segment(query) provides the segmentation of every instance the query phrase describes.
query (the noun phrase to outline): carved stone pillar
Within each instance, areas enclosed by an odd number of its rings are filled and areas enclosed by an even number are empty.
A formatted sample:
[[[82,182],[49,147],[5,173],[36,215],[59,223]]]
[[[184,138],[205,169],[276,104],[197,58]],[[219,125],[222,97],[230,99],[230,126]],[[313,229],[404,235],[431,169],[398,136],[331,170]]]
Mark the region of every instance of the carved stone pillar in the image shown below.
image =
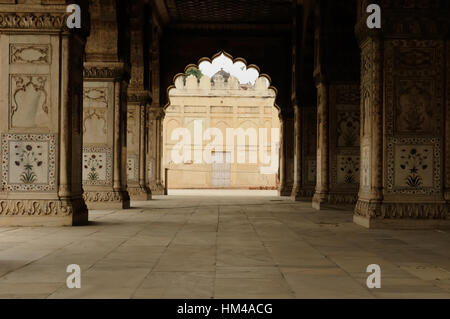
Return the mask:
[[[329,84],[320,83],[318,87],[319,109],[318,131],[319,135],[317,140],[319,144],[317,155],[318,164],[317,171],[317,184],[316,193],[313,200],[313,207],[320,210],[323,205],[352,205],[356,203],[360,177],[360,142],[359,133],[360,129],[359,92],[359,84],[343,82],[334,82]]]
[[[292,116],[284,115],[284,118],[280,118],[281,125],[280,129],[282,133],[281,143],[280,148],[281,149],[280,156],[280,183],[279,196],[290,196],[292,192],[292,189],[294,181],[294,149],[292,146],[294,143],[294,135],[293,124],[294,120]]]
[[[87,224],[88,220],[87,208],[82,197],[81,172],[81,158],[82,136],[81,127],[82,97],[82,61],[86,37],[90,23],[83,18],[82,29],[70,30],[66,28],[66,8],[65,1],[53,1],[51,5],[38,4],[34,1],[21,1],[21,4],[6,4],[3,0],[0,6],[0,109],[3,116],[0,122],[2,164],[0,169],[2,182],[0,188],[0,226],[66,226]],[[89,8],[84,7],[82,12],[87,13]]]
[[[444,154],[445,170],[445,185],[444,196],[448,206],[450,203],[450,65],[449,56],[447,56],[447,76],[446,77],[447,81],[446,85],[447,89],[446,90],[447,94],[446,101],[446,117],[445,134],[445,150]],[[447,55],[450,53],[450,35],[447,35]]]
[[[147,148],[148,130],[146,126],[147,110],[149,100],[148,91],[134,92],[128,90],[127,131],[127,168],[128,190],[131,200],[150,200],[152,194],[147,182],[146,156],[147,154],[146,150]]]
[[[313,208],[321,209],[321,205],[326,204],[328,200],[329,186],[329,107],[329,84],[323,80],[317,83],[317,101],[318,105],[317,110],[317,166],[316,168],[317,172],[316,187],[312,202]]]
[[[84,122],[83,127],[84,131],[83,152],[83,177],[84,197],[89,209],[130,208],[130,199],[126,187],[126,134],[126,93],[127,85],[124,64],[119,62],[115,63],[88,62],[84,63]]]
[[[163,136],[162,134],[163,126],[164,112],[161,108],[157,107],[149,107],[148,118],[149,135],[148,146],[148,153],[147,157],[148,161],[148,175],[149,187],[153,195],[164,195],[164,186],[162,183],[162,163],[163,159],[162,154],[162,140]]]
[[[147,109],[151,102],[150,92],[144,88],[145,58],[143,29],[144,23],[144,9],[143,2],[137,1],[132,3],[132,10],[130,27],[131,29],[131,74],[130,85],[128,89],[127,130],[127,171],[128,191],[132,200],[151,200],[151,192],[147,184],[146,153],[146,144],[148,137],[148,131],[146,123],[147,113]]]
[[[281,134],[280,141],[279,165],[279,185],[278,192],[279,196],[287,196],[282,194],[285,193],[285,174],[286,176],[285,169],[285,150],[286,152],[285,145],[284,122],[280,114],[280,130]]]
[[[150,31],[151,35],[150,55],[151,59],[150,68],[150,73],[152,96],[152,104],[148,111],[148,136],[147,163],[148,185],[153,195],[164,195],[164,188],[162,175],[163,147],[163,121],[165,113],[161,106],[160,87],[160,44],[161,30],[158,24],[152,19],[152,27]]]
[[[317,8],[321,12],[316,26],[315,39],[316,63],[314,73],[316,83],[318,100],[317,179],[316,191],[313,201],[313,208],[320,209],[325,206],[346,205],[354,205],[356,201],[360,174],[360,152],[359,133],[360,122],[359,107],[360,103],[359,90],[359,50],[354,33],[354,25],[356,21],[356,6],[348,6],[342,7],[342,3],[337,1],[320,1]],[[341,20],[336,25],[330,24],[329,21]]]
[[[104,1],[94,0],[92,4],[92,30],[86,46],[86,61],[84,65],[84,88],[83,143],[83,177],[84,197],[89,209],[130,208],[130,199],[127,191],[126,162],[126,149],[127,91],[129,76],[129,67],[127,63],[121,62],[118,53],[118,25],[116,19],[116,2],[112,0]]]
[[[295,106],[295,127],[294,131],[295,137],[295,145],[294,149],[295,153],[294,160],[294,184],[291,196],[292,199],[298,201],[311,201],[314,193],[314,188],[316,180],[316,112],[316,107],[299,107]]]
[[[329,105],[330,109],[329,120],[330,125],[329,140],[329,188],[328,203],[334,205],[341,205],[346,204],[353,205],[356,203],[360,177],[360,138],[359,134],[360,130],[360,87],[359,83],[337,82],[330,85]]]
[[[393,2],[383,4],[383,28],[379,30],[368,30],[365,24],[367,17],[364,8],[368,1],[359,1],[359,21],[357,27],[357,33],[362,53],[361,72],[361,182],[358,200],[354,216],[355,223],[369,228],[417,228],[450,227],[450,207],[444,193],[445,177],[449,167],[448,154],[443,155],[450,138],[448,129],[450,122],[448,117],[450,105],[445,95],[445,66],[450,56],[445,47],[449,26],[449,7],[447,2],[426,2],[405,4]]]

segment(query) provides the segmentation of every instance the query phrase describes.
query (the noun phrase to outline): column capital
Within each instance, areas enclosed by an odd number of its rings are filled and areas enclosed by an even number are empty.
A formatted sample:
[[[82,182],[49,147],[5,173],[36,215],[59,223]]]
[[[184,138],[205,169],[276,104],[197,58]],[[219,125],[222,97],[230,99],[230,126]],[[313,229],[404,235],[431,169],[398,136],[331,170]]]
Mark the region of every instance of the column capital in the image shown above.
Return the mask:
[[[128,95],[128,104],[138,104],[142,106],[145,106],[151,104],[152,100],[151,94],[149,91],[145,90],[135,90],[128,88],[127,97]]]
[[[164,118],[165,116],[165,111],[163,108],[159,107],[152,106],[148,108],[148,112],[149,120],[160,120]]]
[[[126,63],[120,62],[84,62],[84,70],[83,74],[85,79],[96,80],[105,80],[124,81],[128,81],[130,76],[129,67]]]

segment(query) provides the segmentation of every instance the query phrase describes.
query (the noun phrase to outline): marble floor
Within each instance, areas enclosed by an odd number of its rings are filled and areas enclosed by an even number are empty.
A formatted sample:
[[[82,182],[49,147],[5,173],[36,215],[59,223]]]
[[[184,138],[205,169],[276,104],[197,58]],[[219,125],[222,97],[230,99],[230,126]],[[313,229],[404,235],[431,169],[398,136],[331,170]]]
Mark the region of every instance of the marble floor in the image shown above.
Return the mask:
[[[309,203],[295,203],[286,198],[272,197],[212,196],[156,196],[153,201],[133,203],[134,209],[90,212],[91,225],[83,227],[63,228],[0,228],[0,298],[262,298],[450,298],[450,231],[423,231],[368,230],[353,224],[351,211],[339,210],[314,211]],[[368,289],[366,268],[369,264],[378,264],[381,268],[381,289]],[[81,268],[81,289],[68,289],[66,266],[77,263]]]

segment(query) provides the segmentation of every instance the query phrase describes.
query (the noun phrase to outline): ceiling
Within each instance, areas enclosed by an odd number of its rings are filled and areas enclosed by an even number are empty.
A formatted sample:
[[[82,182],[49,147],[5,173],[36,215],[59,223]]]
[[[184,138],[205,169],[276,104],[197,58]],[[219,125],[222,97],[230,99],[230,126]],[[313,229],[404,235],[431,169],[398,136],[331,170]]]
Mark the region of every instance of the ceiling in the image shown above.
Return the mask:
[[[224,23],[228,24],[243,23],[285,24],[290,23],[292,11],[292,0],[164,0],[165,8],[169,19],[171,23]]]

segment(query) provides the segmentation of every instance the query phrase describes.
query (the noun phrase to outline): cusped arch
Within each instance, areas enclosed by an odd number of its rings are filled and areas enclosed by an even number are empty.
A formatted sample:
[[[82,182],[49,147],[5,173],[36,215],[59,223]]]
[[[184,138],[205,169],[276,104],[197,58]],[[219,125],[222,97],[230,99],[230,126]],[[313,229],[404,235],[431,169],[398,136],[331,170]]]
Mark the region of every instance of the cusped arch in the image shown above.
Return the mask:
[[[272,85],[272,80],[270,76],[265,73],[261,73],[260,69],[257,65],[253,64],[248,64],[244,58],[240,57],[235,58],[230,54],[222,50],[214,54],[211,58],[203,57],[198,60],[197,64],[188,64],[185,68],[184,73],[178,73],[173,77],[172,84],[168,87],[166,91],[168,98],[168,103],[164,107],[165,110],[171,105],[170,92],[173,89],[177,88],[177,83],[179,84],[182,78],[184,83],[184,78],[187,72],[192,68],[200,69],[200,63],[206,62],[213,63],[214,60],[222,55],[231,60],[233,64],[240,62],[245,65],[246,70],[254,69],[258,72],[258,76],[257,80],[261,78],[265,78],[268,84],[267,89],[273,92],[275,98],[278,96],[278,91],[276,87]],[[279,116],[281,113],[281,108],[277,105],[276,98],[273,106],[277,109]]]

